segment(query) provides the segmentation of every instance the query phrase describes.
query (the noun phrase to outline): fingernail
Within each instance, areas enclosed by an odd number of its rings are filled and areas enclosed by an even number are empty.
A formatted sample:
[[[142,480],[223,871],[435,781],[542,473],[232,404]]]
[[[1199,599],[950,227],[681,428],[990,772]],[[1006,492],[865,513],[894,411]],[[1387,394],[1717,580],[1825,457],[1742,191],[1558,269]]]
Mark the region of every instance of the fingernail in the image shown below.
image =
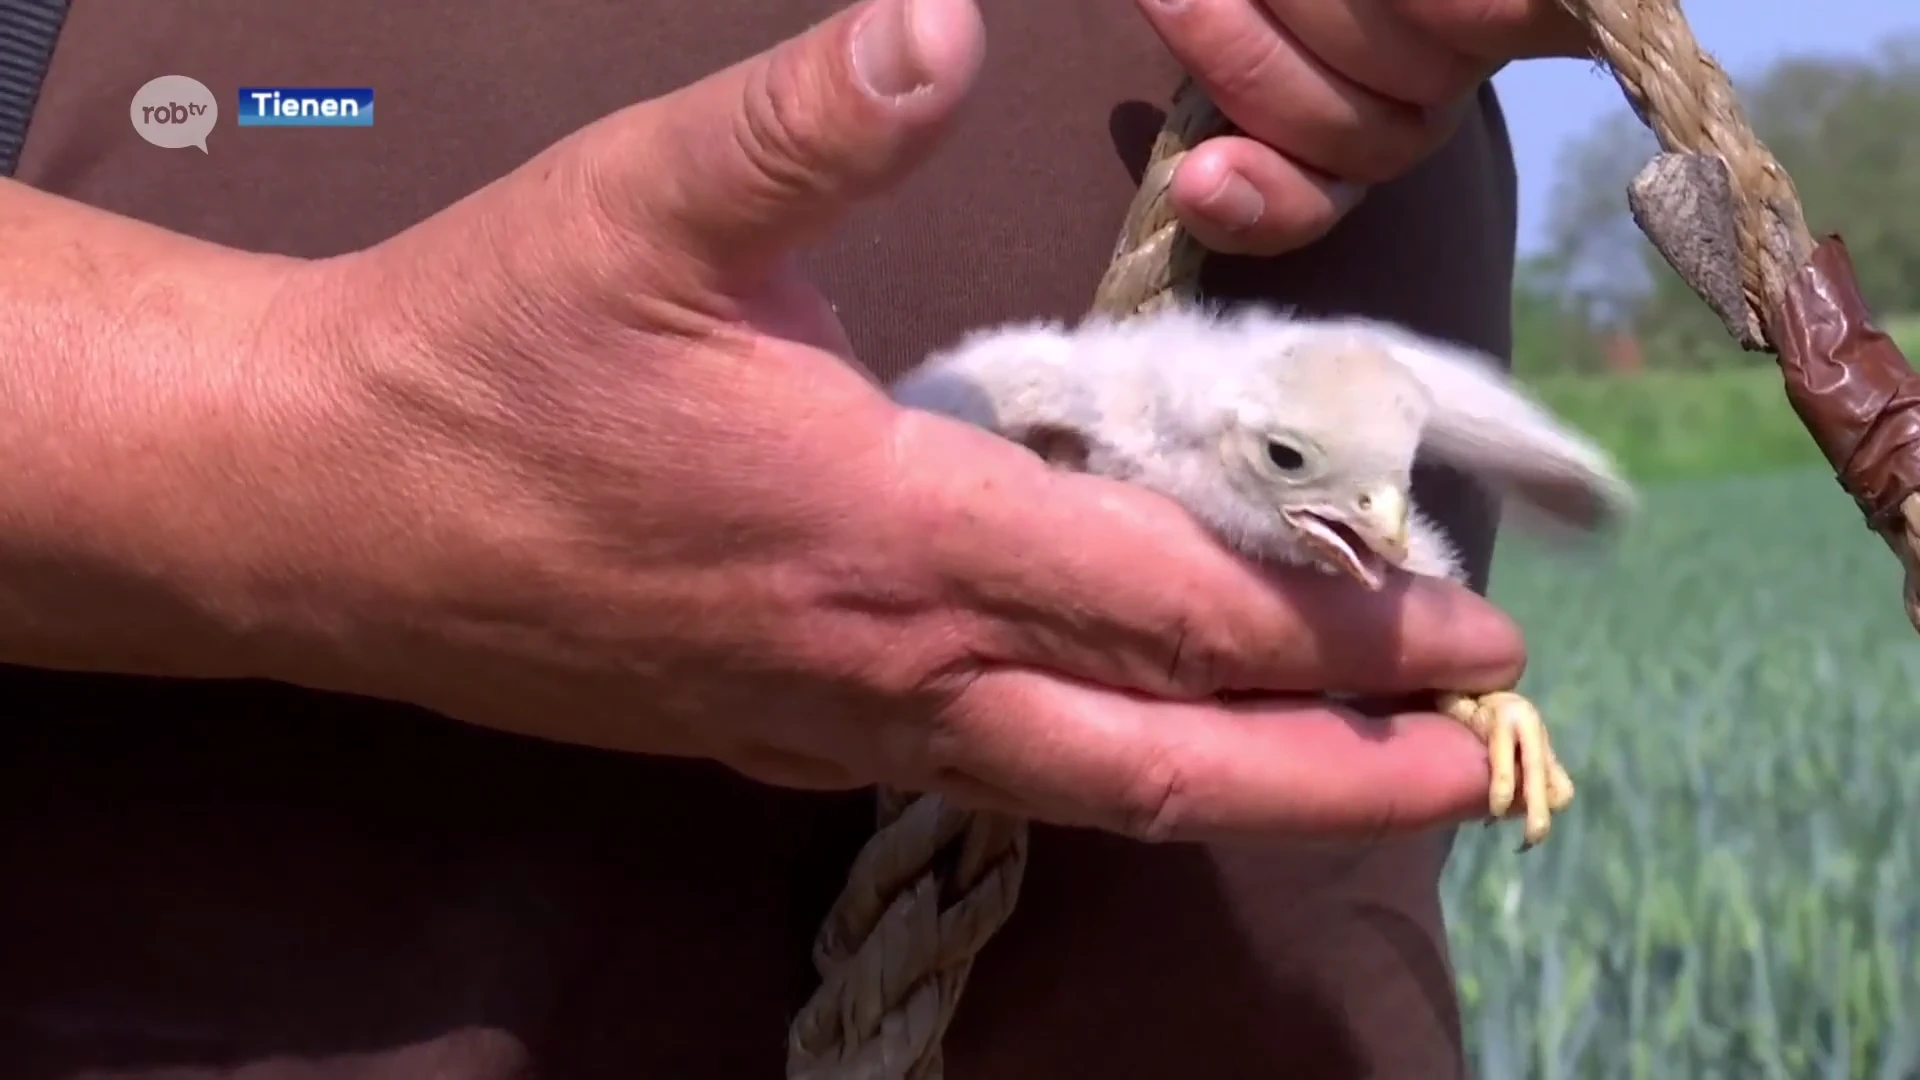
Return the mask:
[[[1233,230],[1245,229],[1257,223],[1265,209],[1264,199],[1256,188],[1237,172],[1228,171],[1212,193],[1202,200],[1200,209],[1217,222]]]
[[[1342,181],[1332,181],[1325,189],[1336,215],[1343,216],[1356,207],[1364,199],[1368,189],[1363,185]]]
[[[924,6],[924,0],[879,0],[869,11],[854,32],[852,61],[856,75],[867,92],[878,98],[889,100],[925,91],[932,82],[916,18],[917,10]]]

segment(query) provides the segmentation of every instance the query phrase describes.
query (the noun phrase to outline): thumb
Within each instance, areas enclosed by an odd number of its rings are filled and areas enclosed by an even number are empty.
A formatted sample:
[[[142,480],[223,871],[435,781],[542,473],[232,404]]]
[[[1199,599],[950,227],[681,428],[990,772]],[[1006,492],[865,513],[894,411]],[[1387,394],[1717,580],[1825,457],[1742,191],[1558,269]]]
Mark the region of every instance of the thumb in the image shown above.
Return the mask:
[[[868,0],[771,49],[673,93],[617,113],[582,133],[594,172],[594,189],[609,213],[658,246],[649,257],[693,264],[681,267],[701,277],[752,278],[786,253],[827,233],[853,203],[896,184],[933,150],[977,74],[984,52],[984,30],[974,0]]]

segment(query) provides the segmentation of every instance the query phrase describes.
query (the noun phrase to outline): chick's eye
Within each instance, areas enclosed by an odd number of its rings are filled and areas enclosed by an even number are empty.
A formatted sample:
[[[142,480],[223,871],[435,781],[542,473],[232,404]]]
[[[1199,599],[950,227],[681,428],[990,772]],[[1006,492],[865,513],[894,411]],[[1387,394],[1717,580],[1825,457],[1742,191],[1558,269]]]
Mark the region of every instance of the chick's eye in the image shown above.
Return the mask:
[[[1283,472],[1293,472],[1303,467],[1305,463],[1305,457],[1301,450],[1288,442],[1270,438],[1266,443],[1266,455],[1271,464]]]

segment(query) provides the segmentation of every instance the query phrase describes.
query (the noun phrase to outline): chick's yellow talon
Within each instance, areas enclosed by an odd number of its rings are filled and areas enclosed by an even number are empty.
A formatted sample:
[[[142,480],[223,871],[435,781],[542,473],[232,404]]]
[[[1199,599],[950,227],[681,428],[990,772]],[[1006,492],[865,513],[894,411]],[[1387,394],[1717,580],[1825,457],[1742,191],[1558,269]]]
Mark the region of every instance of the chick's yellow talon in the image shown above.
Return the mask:
[[[1506,817],[1515,804],[1517,794],[1524,802],[1525,820],[1522,851],[1541,843],[1550,832],[1552,815],[1565,809],[1574,797],[1574,784],[1552,749],[1543,721],[1534,705],[1520,694],[1505,691],[1478,696],[1450,693],[1441,695],[1440,710],[1471,730],[1488,748],[1491,773],[1488,796],[1490,816],[1496,820]]]

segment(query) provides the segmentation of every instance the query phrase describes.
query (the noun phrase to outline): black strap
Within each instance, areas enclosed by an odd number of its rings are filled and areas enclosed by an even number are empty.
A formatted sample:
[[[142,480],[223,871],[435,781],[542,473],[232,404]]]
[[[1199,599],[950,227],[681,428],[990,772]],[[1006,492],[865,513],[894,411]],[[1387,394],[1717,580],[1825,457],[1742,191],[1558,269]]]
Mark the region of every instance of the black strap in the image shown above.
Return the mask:
[[[0,177],[11,177],[16,169],[34,109],[51,61],[53,50],[69,8],[69,0],[0,0]]]

